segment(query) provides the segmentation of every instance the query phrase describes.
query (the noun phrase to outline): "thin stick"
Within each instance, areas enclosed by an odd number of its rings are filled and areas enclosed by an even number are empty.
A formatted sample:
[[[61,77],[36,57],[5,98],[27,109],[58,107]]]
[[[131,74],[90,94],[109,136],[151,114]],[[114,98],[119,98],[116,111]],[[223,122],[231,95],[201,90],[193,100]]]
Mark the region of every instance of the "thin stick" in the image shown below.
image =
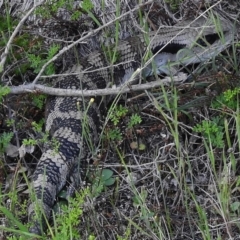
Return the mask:
[[[164,79],[160,79],[156,81],[150,82],[143,84],[132,85],[128,84],[124,84],[123,86],[110,88],[91,90],[78,90],[64,89],[48,87],[38,84],[33,84],[33,83],[25,85],[21,85],[16,87],[10,87],[10,93],[13,94],[19,94],[32,92],[37,92],[46,94],[50,95],[61,96],[87,96],[85,97],[93,96],[97,96],[116,95],[120,93],[127,93],[131,91],[138,91],[145,90],[153,88],[160,86],[165,83],[174,82],[182,82],[186,80],[187,79],[187,75],[183,73],[181,73],[177,76],[171,77],[165,77]]]

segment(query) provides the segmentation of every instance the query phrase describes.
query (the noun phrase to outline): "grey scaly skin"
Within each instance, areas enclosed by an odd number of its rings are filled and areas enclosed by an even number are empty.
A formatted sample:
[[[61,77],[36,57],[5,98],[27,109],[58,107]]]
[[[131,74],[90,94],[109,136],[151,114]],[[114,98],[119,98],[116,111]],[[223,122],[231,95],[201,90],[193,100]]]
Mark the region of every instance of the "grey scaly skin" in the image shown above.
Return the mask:
[[[70,73],[79,73],[76,75],[70,75],[66,77],[60,77],[55,87],[73,89],[102,89],[109,85],[109,83],[120,85],[130,78],[133,73],[139,68],[144,67],[142,75],[146,77],[152,74],[156,70],[157,73],[169,73],[173,70],[167,68],[166,64],[170,61],[176,65],[186,65],[206,61],[223,51],[233,41],[233,25],[223,18],[220,22],[224,39],[217,39],[210,44],[204,42],[205,36],[215,35],[219,34],[210,18],[206,19],[202,17],[195,21],[186,21],[174,26],[161,28],[157,31],[147,33],[148,42],[145,36],[142,35],[129,38],[124,41],[120,42],[116,49],[117,55],[117,62],[116,66],[106,67],[111,65],[103,52],[94,52],[84,59],[79,59],[73,56],[72,62],[67,72]],[[76,97],[60,97],[50,96],[46,108],[46,132],[48,132],[51,138],[58,142],[59,146],[57,150],[50,144],[46,144],[42,155],[33,176],[33,188],[36,194],[36,201],[30,204],[28,211],[29,221],[33,224],[29,232],[41,235],[45,227],[45,220],[50,218],[52,208],[57,195],[65,184],[72,176],[76,176],[79,165],[79,161],[85,157],[89,151],[94,151],[94,146],[98,141],[98,130],[100,123],[100,113],[96,102],[90,104],[90,98]],[[155,54],[153,68],[151,63],[144,64],[140,61],[149,50]],[[36,215],[35,208],[38,204],[42,210],[40,215],[36,220]],[[74,189],[79,186],[78,178],[73,177],[72,183]],[[92,144],[87,143],[86,139],[91,139]],[[87,131],[83,130],[87,127]],[[87,69],[87,72],[82,72]]]

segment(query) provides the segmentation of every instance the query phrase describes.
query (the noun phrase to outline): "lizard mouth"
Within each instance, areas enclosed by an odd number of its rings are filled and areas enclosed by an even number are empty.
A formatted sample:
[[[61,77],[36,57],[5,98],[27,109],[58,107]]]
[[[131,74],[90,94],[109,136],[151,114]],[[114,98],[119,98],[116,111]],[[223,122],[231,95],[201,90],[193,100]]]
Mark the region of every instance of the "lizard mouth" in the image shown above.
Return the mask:
[[[169,43],[169,44],[166,45],[166,44],[159,45],[153,49],[152,48],[152,52],[153,54],[160,53],[164,53],[177,54],[179,50],[183,49],[184,48],[188,46],[184,44],[173,43]],[[217,41],[220,40],[220,34],[216,33],[212,33],[214,34],[209,34],[203,37],[203,36],[197,39],[196,44],[196,45],[204,47],[211,45]],[[226,32],[223,32],[223,36],[225,33]]]
[[[214,33],[199,37],[195,42],[194,41],[192,45],[189,49],[189,46],[185,44],[180,44],[176,42],[171,42],[167,44],[163,44],[159,45],[152,50],[152,54],[156,55],[153,60],[155,67],[151,64],[148,65],[143,72],[144,77],[151,75],[155,71],[159,75],[164,76],[177,73],[177,68],[178,70],[181,65],[185,70],[186,66],[184,65],[190,65],[191,68],[194,65],[199,64],[198,57],[199,49],[203,50],[217,42],[221,42],[221,37],[219,33]],[[199,58],[201,58],[200,54]],[[177,63],[177,67],[176,64],[174,64]]]
[[[154,48],[152,51],[153,54],[159,53],[163,53],[164,51],[164,53],[177,54],[178,51],[186,47],[187,45],[175,43],[168,43],[170,44],[165,45],[167,44],[160,45]]]
[[[217,41],[221,39],[220,34],[216,33],[212,33],[214,34],[209,34],[203,37],[198,38],[196,42],[196,44],[202,46],[202,47],[206,47],[213,44]],[[226,32],[223,32],[223,36],[225,33]]]

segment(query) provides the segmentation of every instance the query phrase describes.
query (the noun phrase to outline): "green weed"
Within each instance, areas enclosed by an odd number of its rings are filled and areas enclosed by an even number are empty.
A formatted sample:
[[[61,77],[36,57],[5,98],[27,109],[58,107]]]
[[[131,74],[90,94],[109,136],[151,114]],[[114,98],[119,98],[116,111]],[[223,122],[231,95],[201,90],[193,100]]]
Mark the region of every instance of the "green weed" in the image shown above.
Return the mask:
[[[33,41],[33,36],[28,33],[24,31],[20,33],[13,39],[11,46],[10,44],[10,49],[6,62],[8,64],[19,61],[20,63],[13,70],[14,73],[18,76],[25,73],[27,69],[29,69],[30,64],[27,62],[25,60],[26,53],[30,53],[36,51],[40,52],[39,51],[41,44],[41,39],[36,37]],[[11,34],[18,23],[18,20],[14,19],[11,15],[7,14],[6,17],[2,18],[0,16],[0,33],[1,35],[0,46],[4,48],[7,43],[9,38],[10,38]],[[0,68],[0,72],[4,71]],[[25,61],[20,61],[20,60],[24,60]]]
[[[118,105],[120,106],[115,106],[115,107],[111,112],[109,118],[114,125],[116,126],[125,115],[126,117],[127,112],[128,114],[128,110],[127,108],[122,106],[123,105]]]
[[[131,115],[130,119],[128,123],[128,128],[130,128],[130,129],[137,125],[138,123],[139,125],[142,121],[141,116],[136,113],[132,115]]]
[[[112,141],[121,141],[123,139],[121,131],[119,128],[114,128],[116,129],[109,129],[106,134],[106,138]]]
[[[35,146],[37,144],[37,140],[33,139],[23,139],[23,144],[26,146]]]
[[[224,92],[218,96],[216,98],[211,104],[212,108],[217,110],[219,111],[220,109],[220,113],[218,117],[213,117],[209,120],[204,120],[193,128],[193,130],[199,133],[202,133],[203,137],[206,139],[207,143],[212,143],[213,147],[217,147],[222,148],[224,145],[224,128],[225,130],[224,123],[224,118],[230,113],[237,111],[239,99],[240,88],[237,88],[233,89],[229,89]]]
[[[1,134],[0,137],[0,154],[3,154],[4,153],[6,148],[10,142],[13,136],[13,133],[11,132],[7,133],[5,132]]]
[[[60,145],[59,141],[55,138],[51,138],[51,140],[49,140],[49,134],[47,131],[46,133],[42,131],[44,122],[44,120],[43,119],[38,122],[38,123],[34,121],[32,123],[33,130],[41,136],[41,138],[37,139],[38,140],[31,138],[27,139],[23,139],[23,141],[22,143],[26,146],[35,146],[39,144],[39,143],[44,144],[49,144],[54,151],[55,153],[59,153],[58,152]]]
[[[57,214],[54,219],[54,232],[52,236],[52,239],[56,240],[65,239],[80,239],[80,234],[78,229],[78,225],[79,225],[81,220],[81,216],[83,212],[81,208],[81,206],[84,202],[87,195],[89,195],[89,189],[86,189],[82,191],[77,193],[75,198],[71,198],[69,201],[68,205],[62,205],[61,210],[61,214]]]
[[[0,102],[2,102],[4,96],[5,96],[10,93],[10,88],[6,86],[1,86],[0,84]]]
[[[30,63],[30,67],[33,68],[35,73],[39,73],[39,72],[44,64],[49,61],[49,60],[53,58],[53,56],[57,53],[60,48],[60,46],[56,44],[53,44],[49,49],[46,56],[45,55],[45,54],[40,55],[39,53],[35,55],[36,54],[28,53],[27,56]],[[54,63],[50,63],[46,68],[44,72],[46,75],[50,75],[54,73],[55,73]]]
[[[46,1],[46,3],[38,8],[36,11],[36,14],[45,19],[49,19],[50,18],[56,14],[60,8],[63,8],[67,10],[72,13],[71,16],[71,20],[78,20],[82,13],[82,10],[74,9],[73,8],[74,4],[74,0],[67,0],[69,1],[61,0],[60,0],[52,2],[53,1]],[[81,4],[81,8],[85,11],[87,12],[91,10],[93,7],[91,0],[83,0]]]
[[[215,117],[210,120],[203,120],[201,123],[196,125],[193,129],[196,132],[202,133],[203,137],[205,137],[207,142],[211,141],[212,146],[222,148],[224,145],[223,139],[224,133],[223,119],[219,117]]]
[[[93,197],[97,197],[98,196],[103,192],[105,188],[114,184],[115,183],[115,179],[113,176],[113,171],[109,169],[103,169],[89,174],[89,179],[92,183],[92,189],[91,193]]]
[[[238,87],[237,87],[233,89],[229,89],[224,92],[218,96],[216,98],[212,103],[212,106],[214,109],[227,108],[232,110],[235,111],[237,110],[238,105],[237,105],[240,94],[240,88]]]

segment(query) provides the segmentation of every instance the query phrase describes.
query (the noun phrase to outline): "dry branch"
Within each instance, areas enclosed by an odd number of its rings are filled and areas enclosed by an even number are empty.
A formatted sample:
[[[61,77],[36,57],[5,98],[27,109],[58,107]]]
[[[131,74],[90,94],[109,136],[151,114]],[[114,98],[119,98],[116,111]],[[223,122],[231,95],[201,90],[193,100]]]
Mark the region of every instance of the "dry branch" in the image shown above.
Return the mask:
[[[154,88],[160,86],[165,83],[176,82],[182,82],[186,80],[187,79],[187,75],[183,73],[181,73],[177,76],[171,77],[166,77],[163,79],[161,79],[143,84],[139,84],[135,85],[125,84],[122,86],[102,89],[90,90],[78,90],[64,89],[48,87],[45,86],[40,84],[36,84],[30,83],[32,84],[23,85],[15,87],[10,87],[10,93],[13,94],[19,94],[33,92],[43,93],[45,94],[59,96],[97,96],[116,95],[120,93],[127,93],[133,91],[141,91]]]

